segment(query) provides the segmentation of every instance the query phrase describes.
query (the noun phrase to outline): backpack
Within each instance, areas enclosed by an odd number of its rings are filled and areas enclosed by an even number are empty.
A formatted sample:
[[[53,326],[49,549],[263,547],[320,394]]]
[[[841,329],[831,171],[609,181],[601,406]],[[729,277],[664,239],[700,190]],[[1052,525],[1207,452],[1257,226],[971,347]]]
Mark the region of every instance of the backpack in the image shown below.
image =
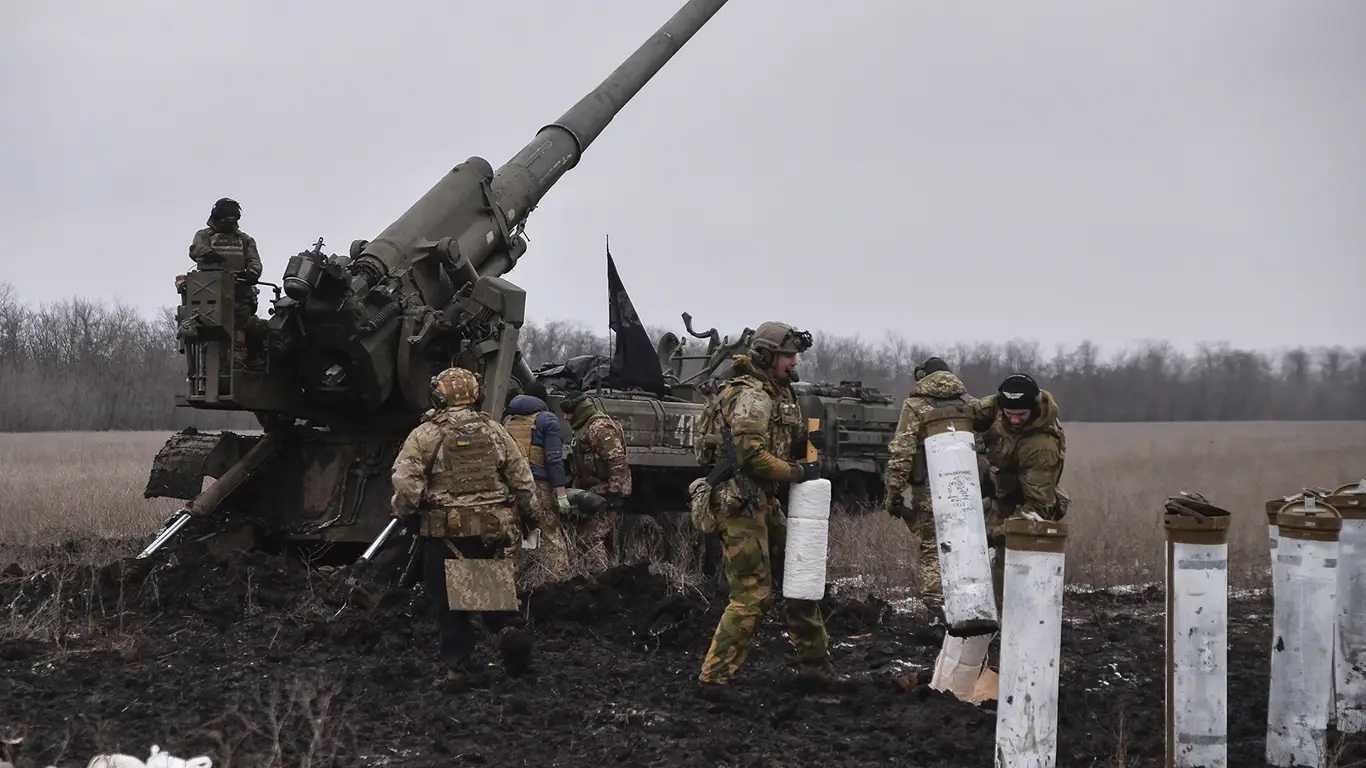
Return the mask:
[[[694,426],[692,448],[694,457],[701,467],[708,467],[716,464],[722,442],[721,431],[723,424],[721,414],[719,393],[712,392],[708,395],[705,407]]]

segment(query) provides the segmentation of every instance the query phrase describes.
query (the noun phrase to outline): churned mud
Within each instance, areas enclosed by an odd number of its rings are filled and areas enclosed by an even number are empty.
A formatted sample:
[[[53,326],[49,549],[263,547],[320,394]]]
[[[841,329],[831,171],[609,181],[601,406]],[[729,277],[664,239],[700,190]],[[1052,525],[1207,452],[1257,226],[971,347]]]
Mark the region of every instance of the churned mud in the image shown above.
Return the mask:
[[[893,678],[932,665],[941,637],[878,600],[826,600],[835,666],[848,680],[817,688],[797,684],[785,669],[786,642],[775,616],[770,616],[745,673],[727,697],[699,697],[693,679],[723,603],[718,596],[674,591],[645,565],[619,567],[598,578],[543,587],[531,596],[529,620],[537,641],[532,672],[511,679],[495,664],[463,690],[445,683],[434,653],[434,628],[417,593],[348,589],[345,569],[311,568],[296,558],[258,553],[224,555],[183,549],[175,560],[150,567],[129,561],[72,571],[7,569],[0,578],[0,604],[8,613],[8,638],[0,642],[0,729],[18,766],[82,765],[98,750],[145,755],[152,743],[181,756],[209,754],[217,765],[345,765],[349,766],[542,765],[774,766],[824,765],[988,766],[992,761],[995,713],[922,688],[906,691]],[[1134,594],[1068,594],[1063,635],[1059,766],[1161,766],[1163,750],[1162,593],[1152,589]],[[1270,603],[1264,595],[1231,600],[1230,765],[1260,765],[1264,742]],[[492,663],[496,656],[485,642],[479,652]],[[1342,764],[1362,758],[1349,747]]]

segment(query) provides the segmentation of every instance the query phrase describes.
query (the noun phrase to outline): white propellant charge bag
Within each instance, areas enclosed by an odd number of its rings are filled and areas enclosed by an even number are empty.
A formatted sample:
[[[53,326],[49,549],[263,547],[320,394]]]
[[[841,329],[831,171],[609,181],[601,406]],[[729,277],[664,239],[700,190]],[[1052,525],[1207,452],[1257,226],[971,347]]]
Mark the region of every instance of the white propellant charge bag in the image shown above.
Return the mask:
[[[950,693],[960,700],[973,703],[994,700],[997,694],[998,681],[995,673],[986,667],[987,657],[993,634],[958,637],[946,634],[934,667],[929,687],[937,691]]]
[[[1325,501],[1340,513],[1342,520],[1339,541],[1336,624],[1335,679],[1335,709],[1337,730],[1342,733],[1366,733],[1366,479],[1338,489]]]
[[[1267,732],[1266,763],[1275,766],[1322,766],[1327,759],[1326,731],[1333,703],[1333,662],[1338,570],[1340,518],[1336,510],[1312,496],[1286,506],[1278,514],[1279,535],[1275,589]]]
[[[1058,690],[1064,578],[1064,548],[1067,530],[1066,523],[1013,518],[1005,523],[1006,543],[995,761],[996,768],[1052,768],[1056,762]]]
[[[965,636],[993,633],[999,626],[993,587],[980,480],[971,422],[959,408],[945,408],[929,412],[926,419],[925,455],[939,557],[945,618],[951,634]]]
[[[785,598],[819,600],[823,598],[825,589],[828,546],[828,531],[832,489],[830,481],[825,478],[791,484],[788,500],[783,582],[782,592]]]
[[[1194,516],[1168,512],[1164,517],[1166,536],[1166,594],[1167,636],[1166,661],[1166,733],[1167,765],[1176,768],[1227,768],[1227,662],[1228,516]]]

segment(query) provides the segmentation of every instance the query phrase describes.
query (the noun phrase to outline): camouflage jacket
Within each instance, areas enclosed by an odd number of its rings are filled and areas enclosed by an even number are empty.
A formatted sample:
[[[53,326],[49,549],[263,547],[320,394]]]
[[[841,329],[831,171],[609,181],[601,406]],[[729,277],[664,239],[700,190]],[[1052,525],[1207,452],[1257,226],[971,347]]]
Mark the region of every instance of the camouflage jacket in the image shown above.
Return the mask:
[[[936,371],[920,380],[903,404],[895,434],[889,445],[889,457],[884,476],[885,498],[893,503],[909,486],[912,490],[913,503],[918,501],[922,507],[928,504],[927,472],[922,444],[925,437],[923,419],[927,413],[937,408],[959,404],[971,404],[974,400],[967,395],[965,386],[959,377],[949,371]]]
[[[737,472],[756,482],[761,489],[776,495],[779,483],[790,482],[801,477],[801,467],[792,461],[794,446],[805,446],[806,428],[799,404],[790,384],[774,382],[763,372],[756,368],[748,356],[733,357],[735,376],[726,382],[720,393],[720,414],[724,424],[730,428],[736,452]]]
[[[574,412],[571,419],[574,435],[571,464],[574,486],[603,496],[629,496],[633,490],[626,450],[626,441],[623,429],[610,415],[601,412],[591,400],[585,399]]]
[[[536,487],[527,460],[503,426],[483,413],[464,406],[433,411],[407,437],[394,463],[392,475],[394,513],[401,516],[414,510],[422,514],[422,534],[430,536],[462,536],[495,533],[490,527],[501,528],[511,536],[515,522],[512,512],[514,502],[524,516],[534,513]]]
[[[189,249],[189,256],[200,268],[219,269],[232,273],[240,272],[250,276],[253,281],[258,280],[262,272],[262,265],[255,240],[244,232],[219,233],[209,226],[196,232]]]
[[[1039,413],[1019,429],[1011,428],[998,407],[995,395],[976,401],[975,429],[985,437],[986,449],[1002,518],[1031,513],[1046,519],[1059,519],[1066,513],[1067,497],[1059,488],[1065,458],[1066,442],[1059,416],[1059,405],[1049,392],[1042,391],[1039,398]]]

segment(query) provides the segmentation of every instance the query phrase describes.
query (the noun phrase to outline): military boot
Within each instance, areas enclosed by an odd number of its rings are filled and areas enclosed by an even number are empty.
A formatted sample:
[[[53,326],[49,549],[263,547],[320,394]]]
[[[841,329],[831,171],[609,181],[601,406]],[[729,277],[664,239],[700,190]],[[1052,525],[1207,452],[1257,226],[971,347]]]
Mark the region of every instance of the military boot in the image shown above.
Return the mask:
[[[827,658],[817,662],[799,662],[794,666],[790,684],[799,690],[808,691],[827,690],[844,682],[842,676],[838,675]]]
[[[715,683],[699,680],[696,684],[696,695],[703,700],[715,704],[728,704],[737,701],[738,695],[735,689],[727,683]]]

